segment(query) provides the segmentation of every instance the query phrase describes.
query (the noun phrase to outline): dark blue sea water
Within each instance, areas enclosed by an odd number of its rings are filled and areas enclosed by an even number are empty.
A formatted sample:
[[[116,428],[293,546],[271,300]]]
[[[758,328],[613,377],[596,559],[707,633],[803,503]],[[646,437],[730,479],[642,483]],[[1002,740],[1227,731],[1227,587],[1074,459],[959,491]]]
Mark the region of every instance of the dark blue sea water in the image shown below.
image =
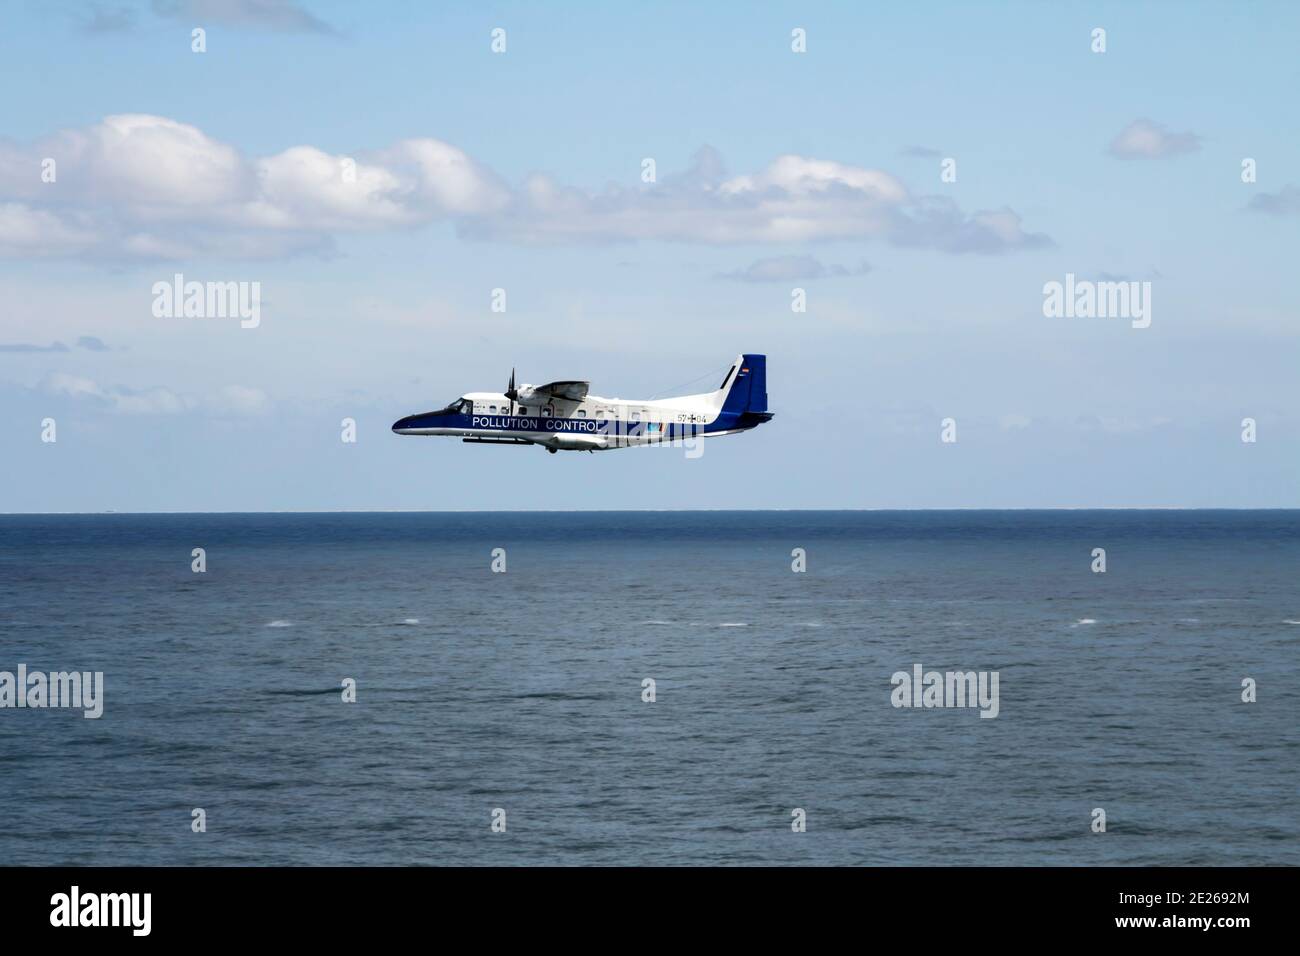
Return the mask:
[[[1074,512],[103,515],[0,517],[0,669],[104,671],[104,717],[92,721],[71,710],[0,709],[0,862],[27,864],[1300,864],[1300,512]],[[988,720],[974,710],[893,708],[890,675],[918,663],[931,670],[998,670],[1000,715]],[[1093,807],[1107,811],[1107,833],[1090,832]],[[506,549],[507,573],[491,573],[492,548]],[[207,810],[207,833],[190,832],[194,807]],[[807,573],[791,572],[793,548],[807,549]],[[206,548],[207,573],[190,571],[194,547]],[[791,832],[792,808],[807,811],[807,833]],[[1095,547],[1107,549],[1107,573],[1090,571]],[[356,679],[357,703],[341,701],[342,679]],[[1257,681],[1258,702],[1241,702],[1245,677]],[[506,833],[491,832],[492,809],[506,810]],[[642,702],[642,679],[656,680],[656,701]]]

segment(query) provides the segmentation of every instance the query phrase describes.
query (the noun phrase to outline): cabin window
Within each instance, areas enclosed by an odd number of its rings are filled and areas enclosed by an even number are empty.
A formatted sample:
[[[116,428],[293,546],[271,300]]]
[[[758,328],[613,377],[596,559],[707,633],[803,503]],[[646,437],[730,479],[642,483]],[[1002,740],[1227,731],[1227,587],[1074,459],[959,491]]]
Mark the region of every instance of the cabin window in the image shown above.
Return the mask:
[[[596,414],[596,419],[605,419],[605,414],[604,410],[599,410]]]
[[[489,405],[489,411],[490,413],[494,413],[498,410],[497,409],[495,405]]]
[[[583,418],[587,418],[587,413],[585,409],[576,409],[576,417]]]
[[[527,407],[520,405],[519,408],[519,415],[527,415],[528,411]]]

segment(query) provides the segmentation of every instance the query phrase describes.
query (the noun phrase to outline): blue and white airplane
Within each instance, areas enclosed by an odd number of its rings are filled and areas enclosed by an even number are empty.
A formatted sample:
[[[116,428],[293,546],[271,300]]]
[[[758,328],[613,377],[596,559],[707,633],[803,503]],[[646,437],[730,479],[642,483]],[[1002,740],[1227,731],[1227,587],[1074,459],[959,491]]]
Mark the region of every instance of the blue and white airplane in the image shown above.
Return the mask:
[[[514,370],[505,392],[469,392],[441,410],[408,416],[394,423],[391,430],[400,435],[458,436],[466,443],[540,445],[552,453],[562,450],[595,451],[742,433],[774,417],[767,409],[765,355],[744,354],[738,357],[715,392],[646,401],[601,398],[590,394],[588,381],[558,381],[539,386],[523,384],[516,387]]]

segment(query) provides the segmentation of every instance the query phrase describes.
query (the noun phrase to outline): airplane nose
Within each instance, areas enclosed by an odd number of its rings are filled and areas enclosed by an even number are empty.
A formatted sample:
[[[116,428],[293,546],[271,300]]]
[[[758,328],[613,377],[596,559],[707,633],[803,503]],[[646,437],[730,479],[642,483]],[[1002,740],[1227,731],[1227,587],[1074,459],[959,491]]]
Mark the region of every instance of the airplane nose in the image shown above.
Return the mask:
[[[412,427],[416,416],[407,416],[400,419],[391,426],[393,432],[399,433],[404,429]]]

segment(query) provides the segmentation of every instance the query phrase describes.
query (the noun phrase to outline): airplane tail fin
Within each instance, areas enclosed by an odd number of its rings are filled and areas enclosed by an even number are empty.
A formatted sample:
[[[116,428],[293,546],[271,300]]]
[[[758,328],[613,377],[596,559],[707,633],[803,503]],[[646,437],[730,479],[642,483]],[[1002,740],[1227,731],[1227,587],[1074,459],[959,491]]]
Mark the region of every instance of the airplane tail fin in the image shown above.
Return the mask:
[[[723,387],[726,391],[722,408],[724,412],[745,413],[766,413],[768,409],[766,383],[766,356],[759,354],[741,354],[729,375],[730,386],[725,381]]]

